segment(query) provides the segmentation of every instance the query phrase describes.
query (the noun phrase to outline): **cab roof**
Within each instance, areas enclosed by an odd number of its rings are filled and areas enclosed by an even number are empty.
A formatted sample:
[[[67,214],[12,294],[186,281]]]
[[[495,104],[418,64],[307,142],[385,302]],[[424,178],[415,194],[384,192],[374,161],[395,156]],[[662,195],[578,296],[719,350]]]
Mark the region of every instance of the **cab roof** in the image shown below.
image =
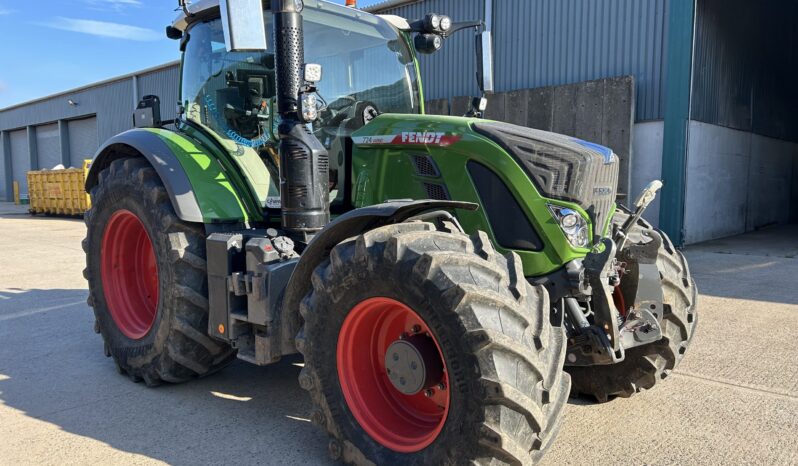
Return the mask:
[[[173,22],[172,26],[182,31],[186,30],[189,24],[197,20],[201,20],[209,17],[218,16],[219,10],[220,0],[199,0],[187,6],[189,17],[181,10]],[[323,0],[304,0],[305,5],[324,9],[356,17],[372,14],[365,11],[340,5]],[[390,15],[377,15],[398,29],[405,31],[410,29],[408,21],[398,16]],[[264,8],[268,9],[268,0],[264,0]]]

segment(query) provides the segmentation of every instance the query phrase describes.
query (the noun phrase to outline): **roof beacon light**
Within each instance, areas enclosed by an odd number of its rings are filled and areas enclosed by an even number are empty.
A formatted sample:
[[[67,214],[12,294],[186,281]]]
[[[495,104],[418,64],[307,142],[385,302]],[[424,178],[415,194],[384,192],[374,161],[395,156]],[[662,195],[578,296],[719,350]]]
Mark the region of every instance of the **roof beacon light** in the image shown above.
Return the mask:
[[[355,8],[357,8],[357,0],[346,0],[346,4],[344,4],[348,7]]]

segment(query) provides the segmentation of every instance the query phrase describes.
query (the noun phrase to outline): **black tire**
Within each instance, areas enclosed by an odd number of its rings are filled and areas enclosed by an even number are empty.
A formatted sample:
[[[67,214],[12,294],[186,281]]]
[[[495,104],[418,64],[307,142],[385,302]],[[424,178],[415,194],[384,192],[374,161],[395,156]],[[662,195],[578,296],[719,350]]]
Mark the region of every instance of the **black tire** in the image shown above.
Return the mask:
[[[609,366],[565,367],[573,379],[572,394],[592,396],[600,402],[606,402],[613,396],[629,397],[636,393],[653,388],[660,381],[666,378],[682,359],[692,339],[697,322],[697,289],[686,260],[682,253],[675,248],[666,234],[640,219],[631,229],[625,250],[632,245],[648,244],[653,241],[658,244],[656,262],[661,278],[663,297],[662,339],[657,342],[627,350],[623,362]],[[619,209],[612,220],[615,225],[622,225],[631,215],[626,211]],[[624,251],[618,251],[618,257],[624,260]]]
[[[143,381],[149,386],[159,385],[162,381],[176,383],[208,374],[223,367],[235,358],[235,351],[230,347],[207,336],[208,308],[204,229],[202,225],[183,222],[176,216],[167,193],[157,174],[144,158],[130,157],[115,160],[99,174],[99,184],[91,190],[92,206],[84,216],[87,227],[87,236],[83,243],[87,264],[84,274],[89,283],[88,304],[93,307],[96,319],[95,330],[102,334],[106,356],[113,357],[120,372],[126,374],[135,382]],[[110,313],[104,293],[101,269],[102,240],[106,225],[113,214],[121,209],[126,209],[134,214],[143,224],[152,244],[158,269],[159,293],[156,315],[150,330],[141,339],[132,339],[122,333]]]
[[[382,227],[342,242],[333,249],[329,259],[319,266],[312,277],[313,288],[300,305],[305,324],[297,337],[297,346],[305,358],[305,366],[300,375],[300,385],[310,392],[315,407],[310,419],[324,427],[331,436],[329,453],[349,464],[392,464],[415,465],[440,464],[534,464],[556,437],[570,388],[570,378],[562,369],[566,349],[561,315],[552,315],[546,290],[529,284],[524,277],[518,255],[498,255],[484,232],[472,236],[436,231],[431,223],[413,222]],[[354,417],[343,396],[337,372],[336,347],[341,326],[353,306],[371,297],[387,297],[403,302],[423,318],[440,344],[445,364],[449,368],[450,410],[440,433],[431,445],[412,453],[398,453],[379,444],[367,434]]]

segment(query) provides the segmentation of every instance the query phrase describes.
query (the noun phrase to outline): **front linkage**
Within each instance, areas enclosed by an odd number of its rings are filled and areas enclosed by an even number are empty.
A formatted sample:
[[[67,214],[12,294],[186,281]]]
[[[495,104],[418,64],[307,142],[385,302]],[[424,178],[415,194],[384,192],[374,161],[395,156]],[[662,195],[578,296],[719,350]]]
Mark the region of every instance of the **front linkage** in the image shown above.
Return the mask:
[[[634,213],[620,207],[613,219],[613,239],[605,238],[584,259],[573,261],[554,274],[532,280],[547,287],[555,307],[563,310],[568,317],[568,344],[565,365],[573,379],[573,394],[591,395],[604,402],[611,396],[629,396],[638,391],[650,388],[659,380],[666,377],[679,362],[691,340],[696,322],[695,307],[697,292],[683,255],[675,249],[666,236],[641,219],[642,214],[654,198],[662,182],[654,181],[646,188],[636,202]]]
[[[636,202],[636,211],[622,224],[614,223],[614,239],[602,238],[592,252],[583,259],[573,261],[554,274],[532,280],[547,287],[553,303],[568,315],[571,326],[566,366],[587,366],[615,364],[624,361],[626,350],[661,340],[663,334],[660,325],[663,315],[663,297],[659,273],[656,263],[659,244],[651,242],[626,246],[629,231],[652,201],[661,185],[658,180],[647,187]]]

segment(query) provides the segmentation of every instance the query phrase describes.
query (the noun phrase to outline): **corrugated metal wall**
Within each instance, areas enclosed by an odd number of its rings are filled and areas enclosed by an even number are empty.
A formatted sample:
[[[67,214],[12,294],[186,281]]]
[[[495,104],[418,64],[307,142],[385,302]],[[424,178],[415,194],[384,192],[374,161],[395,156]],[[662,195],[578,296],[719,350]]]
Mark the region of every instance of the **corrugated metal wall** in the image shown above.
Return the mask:
[[[180,72],[179,66],[175,65],[167,68],[138,76],[138,98],[140,99],[146,95],[156,95],[160,98],[161,106],[161,118],[164,120],[171,120],[176,118],[176,108],[179,101],[179,94]]]
[[[798,88],[794,84],[798,73],[798,35],[795,31],[795,22],[798,18],[798,3],[778,0],[763,0],[756,2],[744,0],[699,0],[697,5],[694,74],[692,101],[692,119],[777,138],[798,141]]]
[[[58,124],[49,124],[47,125],[41,125],[36,127],[36,145],[38,157],[39,168],[46,169],[50,169],[61,163],[60,142]]]
[[[669,0],[493,0],[493,20],[496,90],[501,91],[557,85],[624,75],[635,75],[637,91],[636,102],[636,117],[638,121],[660,119],[663,113],[663,85],[665,74],[664,51]],[[476,94],[473,35],[464,30],[446,42],[440,53],[420,59],[426,100]],[[416,20],[429,12],[447,14],[455,20],[484,19],[484,0],[429,0],[380,11]]]
[[[30,153],[27,140],[27,126],[35,126],[39,167],[50,168],[64,160],[60,149],[65,145],[69,148],[70,165],[80,167],[84,159],[92,157],[100,145],[109,138],[132,127],[132,113],[134,105],[133,76],[126,76],[118,79],[79,89],[6,109],[0,110],[0,130],[7,134],[13,147],[4,157],[12,157],[12,179],[21,183],[22,193],[26,193],[25,172],[30,169]],[[175,119],[179,92],[179,65],[171,64],[158,69],[143,72],[136,77],[138,99],[149,93],[161,97],[162,119]],[[69,138],[67,145],[61,143],[58,121],[66,122]]]
[[[20,193],[27,193],[27,183],[26,174],[31,168],[29,153],[29,148],[27,130],[21,130],[10,132],[10,149],[12,161],[12,168],[13,180],[19,182]]]
[[[68,122],[70,165],[72,167],[78,168],[82,166],[84,160],[93,158],[95,153],[99,146],[98,137],[98,119],[95,117],[83,118],[85,119],[71,120]]]
[[[0,130],[7,130],[63,120],[78,119],[93,115],[98,116],[98,139],[100,143],[121,132],[131,128],[134,101],[132,77],[122,79],[57,95],[49,98],[5,110],[0,110]],[[148,94],[156,94],[161,97],[162,107],[162,117],[168,119],[174,118],[175,104],[178,100],[179,76],[179,66],[175,64],[138,76],[139,97]],[[69,99],[78,104],[73,106],[68,103]]]
[[[463,31],[448,39],[440,51],[432,55],[419,55],[419,63],[426,100],[467,95],[476,95],[478,91],[475,78],[475,46],[473,34]],[[455,21],[484,20],[484,0],[427,0],[422,2],[410,4],[378,12],[382,14],[392,14],[411,19],[418,19],[431,12],[449,15]]]

